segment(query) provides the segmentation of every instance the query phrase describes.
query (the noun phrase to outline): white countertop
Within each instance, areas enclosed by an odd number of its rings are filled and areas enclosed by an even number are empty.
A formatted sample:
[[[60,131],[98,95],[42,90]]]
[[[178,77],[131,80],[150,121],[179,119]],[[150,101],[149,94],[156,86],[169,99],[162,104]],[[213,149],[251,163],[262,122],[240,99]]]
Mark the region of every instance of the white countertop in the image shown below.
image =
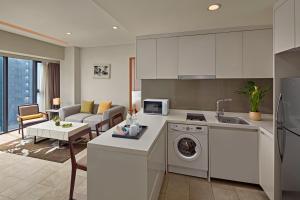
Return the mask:
[[[99,148],[108,149],[113,151],[114,150],[126,152],[133,152],[131,153],[146,155],[151,149],[152,145],[157,138],[161,130],[166,122],[166,116],[152,115],[148,115],[141,113],[137,113],[137,117],[139,124],[148,126],[146,130],[142,136],[138,140],[112,137],[113,132],[115,128],[112,128],[94,139],[87,144],[90,145],[98,145]],[[121,125],[126,123],[124,121]]]
[[[171,109],[169,115],[165,117],[167,118],[168,122],[181,123],[194,124],[201,125],[205,125],[213,127],[230,127],[234,128],[253,129],[262,129],[272,135],[273,135],[273,115],[271,114],[263,114],[262,116],[262,120],[260,121],[253,121],[249,119],[248,114],[249,113],[241,113],[225,112],[224,116],[234,117],[238,117],[245,120],[250,125],[236,124],[222,123],[217,120],[215,111],[207,111],[185,110],[175,110]],[[186,114],[189,113],[195,113],[204,114],[206,121],[204,122],[186,120]]]
[[[273,137],[273,115],[269,114],[262,115],[262,121],[251,121],[248,116],[248,113],[236,113],[226,112],[224,116],[230,116],[239,117],[243,119],[249,123],[249,125],[233,124],[221,123],[215,118],[216,113],[212,111],[179,110],[172,109],[168,116],[150,115],[145,114],[141,112],[137,113],[138,122],[142,125],[149,126],[145,132],[140,139],[136,140],[132,139],[116,138],[111,136],[113,132],[114,128],[111,129],[102,134],[91,141],[87,144],[96,147],[114,151],[118,151],[129,152],[137,154],[146,155],[150,152],[151,148],[158,136],[165,123],[169,122],[176,123],[181,123],[202,125],[206,125],[210,127],[228,127],[232,128],[255,129],[260,129],[268,133],[269,136]],[[206,122],[201,122],[186,120],[186,113],[200,113],[205,114]]]

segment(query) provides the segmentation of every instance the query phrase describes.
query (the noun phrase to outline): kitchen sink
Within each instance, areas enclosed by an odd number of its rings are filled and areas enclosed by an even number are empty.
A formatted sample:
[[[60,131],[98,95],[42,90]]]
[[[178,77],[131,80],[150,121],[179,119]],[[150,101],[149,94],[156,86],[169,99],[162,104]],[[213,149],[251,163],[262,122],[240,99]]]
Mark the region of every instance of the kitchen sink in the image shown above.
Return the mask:
[[[224,116],[220,116],[216,118],[218,119],[218,121],[222,123],[237,124],[249,125],[249,123],[242,119],[237,117],[230,117]]]

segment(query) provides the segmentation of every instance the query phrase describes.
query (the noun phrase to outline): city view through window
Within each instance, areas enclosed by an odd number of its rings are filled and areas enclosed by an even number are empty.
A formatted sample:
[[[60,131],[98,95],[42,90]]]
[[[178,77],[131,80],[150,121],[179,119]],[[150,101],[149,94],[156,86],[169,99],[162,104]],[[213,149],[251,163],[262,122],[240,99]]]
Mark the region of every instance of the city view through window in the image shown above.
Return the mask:
[[[8,128],[9,130],[18,128],[18,123],[16,117],[18,113],[18,106],[20,105],[29,104],[33,103],[33,61],[29,60],[18,59],[12,58],[8,58],[8,111],[9,109],[8,116]]]
[[[2,57],[0,55],[0,132],[4,132],[18,128],[17,114],[18,114],[18,105],[30,104],[34,103],[34,96],[36,95],[36,91],[33,91],[34,82],[37,78],[33,77],[34,75],[34,66],[36,68],[35,62],[31,60],[19,59],[18,58]],[[7,96],[4,91],[7,87]],[[4,109],[4,106],[7,106],[7,109]],[[5,114],[5,110],[9,111]],[[6,74],[7,74],[7,78],[5,79]],[[5,74],[4,72],[8,72]]]

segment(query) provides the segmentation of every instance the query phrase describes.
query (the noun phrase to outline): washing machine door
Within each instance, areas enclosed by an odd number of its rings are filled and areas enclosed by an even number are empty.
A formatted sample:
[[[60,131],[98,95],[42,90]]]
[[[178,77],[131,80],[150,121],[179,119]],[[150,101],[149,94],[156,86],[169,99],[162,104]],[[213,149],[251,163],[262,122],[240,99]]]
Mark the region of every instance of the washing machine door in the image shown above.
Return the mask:
[[[198,139],[192,135],[190,134],[181,134],[175,139],[174,144],[174,148],[177,156],[181,159],[187,161],[193,161],[199,157],[201,153],[201,145]]]

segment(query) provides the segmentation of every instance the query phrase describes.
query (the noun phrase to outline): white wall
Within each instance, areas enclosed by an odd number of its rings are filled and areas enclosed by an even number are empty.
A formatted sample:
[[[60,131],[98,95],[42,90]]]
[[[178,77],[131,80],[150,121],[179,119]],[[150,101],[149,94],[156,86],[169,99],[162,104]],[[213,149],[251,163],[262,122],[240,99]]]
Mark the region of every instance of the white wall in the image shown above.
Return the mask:
[[[103,47],[81,48],[81,90],[81,100],[93,100],[98,103],[99,101],[106,100],[112,100],[113,104],[118,104],[123,105],[128,107],[129,103],[129,57],[135,56],[135,44],[130,44],[128,45],[107,46]],[[111,64],[111,79],[93,79],[93,65],[102,63],[106,63]]]
[[[61,88],[60,91],[61,101],[62,106],[68,105],[72,105],[76,103],[80,103],[80,90],[81,86],[80,73],[80,49],[77,47],[66,47],[65,50],[64,55],[65,53],[65,59],[60,61],[60,84]]]
[[[80,48],[75,48],[74,51],[74,100],[76,104],[80,104],[81,102],[81,71],[80,54]]]

